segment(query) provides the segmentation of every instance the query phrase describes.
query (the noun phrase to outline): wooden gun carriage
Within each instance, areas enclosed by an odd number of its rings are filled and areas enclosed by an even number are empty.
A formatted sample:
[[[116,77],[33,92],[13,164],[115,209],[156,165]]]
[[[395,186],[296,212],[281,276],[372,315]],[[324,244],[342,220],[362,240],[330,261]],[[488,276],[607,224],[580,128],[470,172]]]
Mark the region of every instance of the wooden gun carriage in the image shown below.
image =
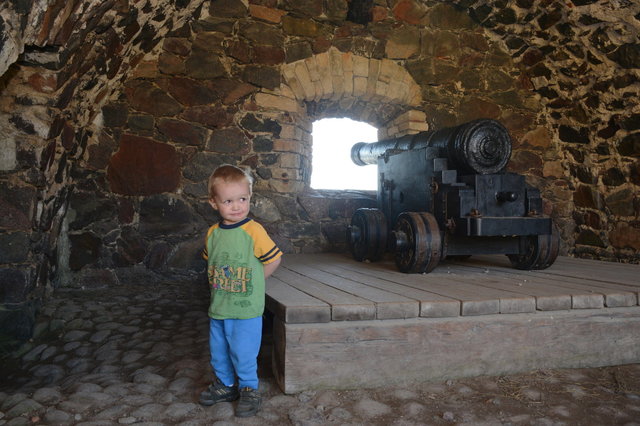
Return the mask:
[[[511,139],[506,129],[496,120],[479,119],[454,127],[370,143],[358,143],[352,147],[351,156],[356,165],[378,164],[377,208],[363,208],[356,210],[346,233],[353,257],[359,261],[377,261],[388,251],[395,252],[395,262],[400,271],[408,273],[426,273],[432,271],[442,259],[448,256],[468,256],[476,254],[506,254],[516,269],[544,269],[551,265],[558,255],[559,237],[552,220],[542,214],[542,201],[539,191],[526,183],[524,176],[505,172],[511,153]]]

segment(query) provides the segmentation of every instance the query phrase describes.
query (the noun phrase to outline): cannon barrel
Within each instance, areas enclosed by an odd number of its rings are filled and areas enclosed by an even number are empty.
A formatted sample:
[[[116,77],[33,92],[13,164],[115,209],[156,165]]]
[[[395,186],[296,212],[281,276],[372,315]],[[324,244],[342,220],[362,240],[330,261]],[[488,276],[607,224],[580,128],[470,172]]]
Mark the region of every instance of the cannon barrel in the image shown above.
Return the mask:
[[[357,165],[377,164],[377,159],[388,151],[397,150],[404,151],[431,147],[440,149],[442,156],[448,159],[450,167],[457,169],[460,173],[491,174],[500,172],[505,169],[511,154],[511,139],[507,130],[499,122],[489,119],[478,119],[458,126],[432,131],[427,131],[394,139],[384,140],[372,143],[359,142],[352,147],[351,152],[352,161]]]

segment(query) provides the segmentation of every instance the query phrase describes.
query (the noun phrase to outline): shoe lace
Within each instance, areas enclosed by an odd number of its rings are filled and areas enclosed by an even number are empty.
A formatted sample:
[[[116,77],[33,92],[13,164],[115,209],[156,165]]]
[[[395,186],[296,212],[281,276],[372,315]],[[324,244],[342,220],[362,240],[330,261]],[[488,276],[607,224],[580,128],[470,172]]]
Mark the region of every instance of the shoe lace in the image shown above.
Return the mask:
[[[210,386],[210,392],[219,395],[224,395],[232,391],[233,391],[233,387],[229,387],[225,385],[222,382],[218,381],[217,382],[211,385]]]
[[[256,390],[249,387],[245,387],[240,389],[240,394],[241,398],[245,399],[258,400],[260,397],[259,393]]]

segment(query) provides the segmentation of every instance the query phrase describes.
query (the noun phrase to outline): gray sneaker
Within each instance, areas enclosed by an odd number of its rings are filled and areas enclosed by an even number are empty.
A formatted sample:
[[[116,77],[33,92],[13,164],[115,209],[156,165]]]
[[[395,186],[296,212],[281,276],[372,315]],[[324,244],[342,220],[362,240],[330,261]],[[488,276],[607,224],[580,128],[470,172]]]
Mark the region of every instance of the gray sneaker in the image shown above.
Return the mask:
[[[238,417],[250,417],[255,415],[259,410],[261,406],[262,399],[260,394],[258,390],[249,387],[245,387],[240,389],[239,393],[240,393],[239,401],[236,410],[235,415]]]
[[[216,381],[210,385],[207,389],[200,394],[199,402],[203,405],[210,406],[219,402],[229,402],[234,401],[239,398],[239,394],[237,386],[226,386],[216,378]]]

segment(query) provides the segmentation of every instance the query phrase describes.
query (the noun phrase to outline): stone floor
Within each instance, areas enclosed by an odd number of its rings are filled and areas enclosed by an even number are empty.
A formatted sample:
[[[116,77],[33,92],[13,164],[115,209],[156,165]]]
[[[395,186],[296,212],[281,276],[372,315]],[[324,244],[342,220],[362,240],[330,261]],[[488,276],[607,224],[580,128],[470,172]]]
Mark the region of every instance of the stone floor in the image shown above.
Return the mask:
[[[309,391],[287,396],[278,389],[270,372],[270,333],[266,331],[260,361],[261,391],[264,397],[263,407],[256,417],[238,420],[234,415],[234,403],[222,403],[208,408],[197,404],[198,394],[212,379],[208,359],[206,306],[208,298],[206,285],[190,282],[155,282],[119,287],[58,290],[43,311],[37,326],[37,336],[13,357],[3,359],[0,368],[0,425],[228,425],[232,424],[293,425],[337,424],[424,425],[464,424],[473,425],[640,425],[640,364],[590,369],[533,371],[529,374],[504,377],[485,377],[424,384],[416,387]]]

